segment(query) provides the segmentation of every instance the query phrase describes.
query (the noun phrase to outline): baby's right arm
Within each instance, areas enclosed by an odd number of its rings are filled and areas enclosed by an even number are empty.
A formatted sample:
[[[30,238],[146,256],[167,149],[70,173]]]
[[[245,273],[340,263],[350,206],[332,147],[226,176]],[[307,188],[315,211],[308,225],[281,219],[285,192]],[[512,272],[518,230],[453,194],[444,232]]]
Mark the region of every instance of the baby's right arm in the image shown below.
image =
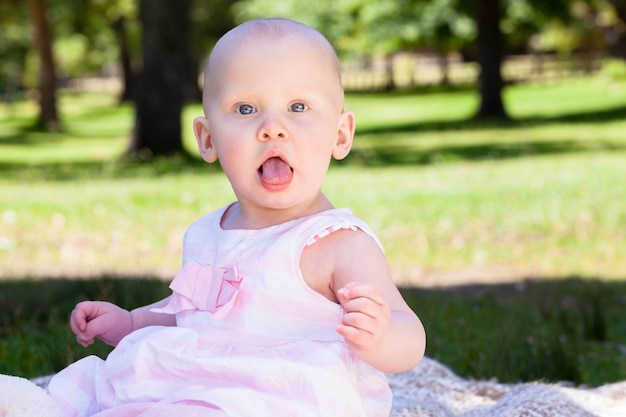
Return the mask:
[[[116,346],[122,338],[135,330],[152,325],[160,325],[171,326],[175,325],[175,317],[169,314],[155,313],[149,310],[153,308],[165,306],[169,300],[169,297],[158,302],[129,311],[108,302],[94,301],[87,301],[79,303],[72,312],[70,319],[70,326],[80,344],[85,347],[93,343],[94,339],[99,338],[108,345]]]

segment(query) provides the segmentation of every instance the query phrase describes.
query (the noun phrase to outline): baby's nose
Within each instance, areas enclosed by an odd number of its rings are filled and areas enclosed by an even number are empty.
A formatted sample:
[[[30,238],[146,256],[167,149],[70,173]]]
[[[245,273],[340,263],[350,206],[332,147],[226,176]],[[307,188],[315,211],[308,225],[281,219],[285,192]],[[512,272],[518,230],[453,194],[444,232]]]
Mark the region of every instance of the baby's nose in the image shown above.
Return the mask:
[[[259,129],[258,136],[259,140],[263,141],[272,140],[287,140],[288,138],[287,130],[285,126],[277,116],[267,115],[264,119]]]

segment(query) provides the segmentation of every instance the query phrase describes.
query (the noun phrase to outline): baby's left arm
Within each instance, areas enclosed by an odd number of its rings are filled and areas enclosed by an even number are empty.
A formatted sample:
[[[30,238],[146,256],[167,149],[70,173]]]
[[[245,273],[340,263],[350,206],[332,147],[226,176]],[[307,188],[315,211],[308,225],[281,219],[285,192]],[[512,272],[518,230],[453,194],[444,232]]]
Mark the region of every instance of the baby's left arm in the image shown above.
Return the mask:
[[[426,338],[422,323],[413,311],[409,308],[392,280],[386,257],[375,241],[364,232],[346,230],[336,232],[326,237],[327,243],[332,246],[334,271],[331,285],[344,311],[341,323],[337,329],[357,356],[383,372],[405,372],[418,364],[424,354]]]

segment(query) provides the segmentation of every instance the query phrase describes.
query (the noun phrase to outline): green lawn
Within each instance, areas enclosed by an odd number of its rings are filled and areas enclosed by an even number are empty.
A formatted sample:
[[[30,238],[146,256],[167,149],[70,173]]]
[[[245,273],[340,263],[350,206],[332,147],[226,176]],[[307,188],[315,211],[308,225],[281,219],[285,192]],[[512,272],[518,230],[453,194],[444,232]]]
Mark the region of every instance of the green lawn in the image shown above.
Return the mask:
[[[403,291],[425,322],[429,336],[428,355],[442,360],[464,375],[510,380],[563,379],[594,384],[626,377],[626,331],[620,315],[626,305],[626,185],[626,85],[598,78],[507,88],[505,98],[512,122],[480,122],[469,120],[477,103],[473,90],[348,95],[347,106],[357,114],[357,138],[350,158],[332,165],[324,190],[337,206],[349,206],[375,229],[383,242],[398,284],[418,288]],[[35,109],[30,101],[0,105],[0,281],[0,351],[0,372],[28,375],[53,371],[86,352],[73,343],[64,323],[74,301],[87,297],[110,298],[134,306],[166,291],[164,282],[129,279],[140,277],[170,278],[180,265],[181,239],[186,227],[198,217],[231,201],[234,195],[218,167],[181,159],[134,165],[119,158],[126,147],[134,113],[129,106],[118,107],[111,95],[66,93],[60,100],[65,129],[56,135],[32,130]],[[533,278],[523,286],[431,290],[432,285],[482,280],[490,282]],[[185,146],[195,153],[190,122],[202,109],[192,104],[184,112]],[[83,280],[105,276],[128,279],[120,280]],[[40,281],[52,277],[73,279],[68,281]]]
[[[625,278],[626,264],[625,212],[626,84],[611,84],[599,78],[551,85],[509,87],[505,96],[514,121],[507,123],[479,123],[466,120],[477,104],[473,91],[348,96],[346,105],[357,113],[358,131],[354,150],[345,163],[333,165],[324,189],[337,206],[350,206],[380,234],[399,282],[423,282],[443,274],[512,277],[528,276],[537,277],[593,276],[611,279]],[[187,225],[200,215],[228,203],[234,195],[217,167],[183,161],[163,161],[147,166],[128,166],[117,158],[125,150],[133,117],[132,108],[115,106],[114,96],[69,93],[61,100],[65,131],[55,135],[28,130],[34,110],[31,102],[0,107],[0,255],[0,277],[96,275],[103,271],[125,275],[149,273],[170,276],[179,264],[180,239]],[[190,123],[201,110],[198,104],[184,110],[185,143],[190,152],[195,152]]]

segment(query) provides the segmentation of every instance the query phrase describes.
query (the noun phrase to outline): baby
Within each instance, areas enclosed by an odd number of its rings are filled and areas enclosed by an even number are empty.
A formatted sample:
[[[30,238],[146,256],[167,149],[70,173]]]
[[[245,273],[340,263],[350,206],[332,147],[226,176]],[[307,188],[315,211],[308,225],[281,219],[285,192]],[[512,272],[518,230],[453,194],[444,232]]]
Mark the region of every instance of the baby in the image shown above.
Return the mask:
[[[200,154],[209,163],[219,161],[237,197],[235,202],[192,223],[184,238],[183,267],[171,284],[172,296],[130,312],[107,302],[84,302],[77,305],[69,321],[79,343],[88,346],[96,337],[115,347],[105,361],[90,355],[60,372],[50,383],[49,390],[66,416],[288,416],[389,416],[392,395],[383,372],[403,372],[416,366],[425,352],[425,331],[392,282],[389,267],[379,241],[369,227],[347,209],[334,208],[321,189],[331,158],[344,159],[351,149],[355,128],[355,114],[345,109],[338,58],[328,41],[316,30],[288,19],[263,19],[246,22],[227,33],[217,43],[206,65],[203,102],[205,116],[194,119],[194,130]]]

